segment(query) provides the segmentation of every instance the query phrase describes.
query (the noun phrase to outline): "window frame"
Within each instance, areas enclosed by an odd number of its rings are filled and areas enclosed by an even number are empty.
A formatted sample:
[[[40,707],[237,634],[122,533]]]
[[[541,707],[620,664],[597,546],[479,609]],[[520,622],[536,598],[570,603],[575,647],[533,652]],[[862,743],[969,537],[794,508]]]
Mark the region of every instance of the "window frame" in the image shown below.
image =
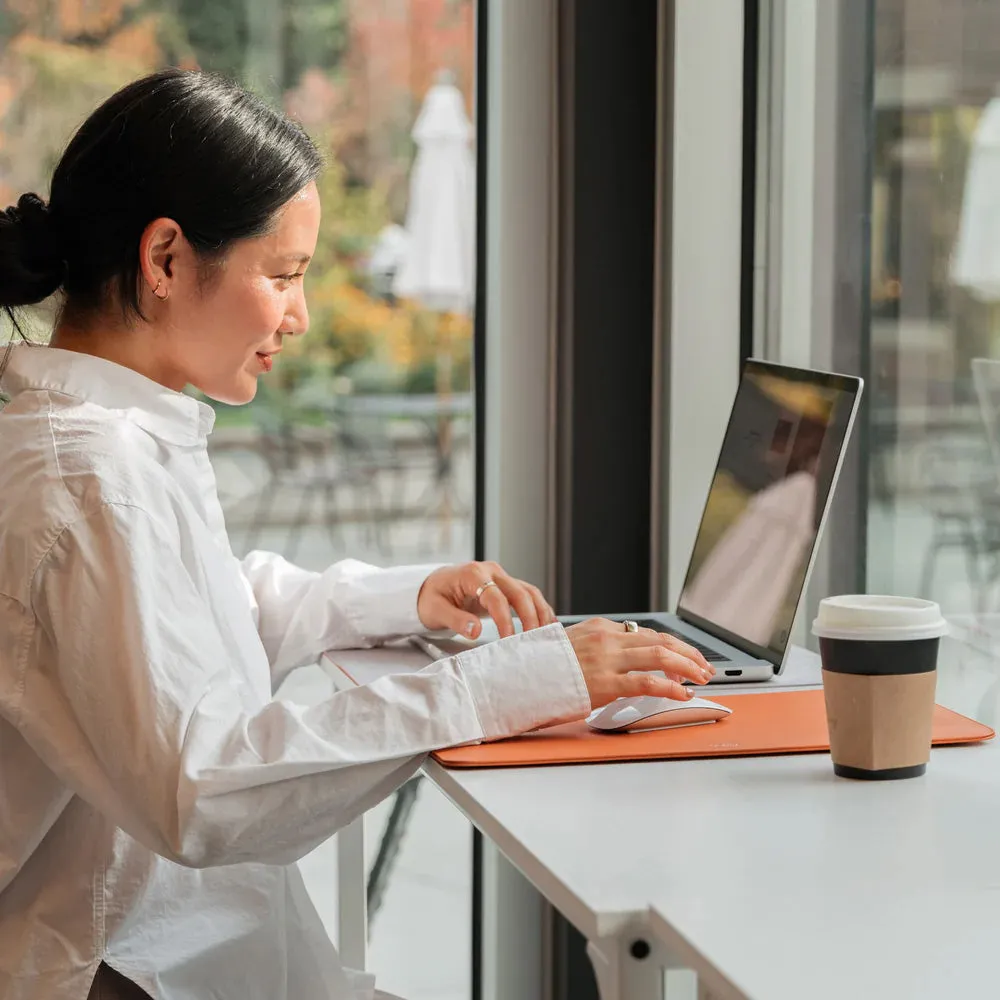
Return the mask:
[[[757,92],[755,271],[752,341],[756,355],[780,363],[857,375],[870,382],[870,246],[874,7],[873,0],[844,5],[814,0],[760,0],[761,19]],[[866,399],[861,408],[803,606],[792,637],[796,643],[813,646],[808,627],[809,610],[830,593],[865,592],[867,573],[869,407]]]

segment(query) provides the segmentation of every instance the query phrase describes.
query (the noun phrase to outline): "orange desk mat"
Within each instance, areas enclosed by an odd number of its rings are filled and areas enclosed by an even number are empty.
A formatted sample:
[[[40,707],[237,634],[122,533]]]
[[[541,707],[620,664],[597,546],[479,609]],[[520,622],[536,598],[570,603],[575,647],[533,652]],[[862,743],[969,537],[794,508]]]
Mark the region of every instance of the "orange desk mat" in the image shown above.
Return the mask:
[[[443,765],[450,768],[489,768],[693,758],[727,757],[824,752],[830,749],[822,689],[801,691],[756,693],[711,699],[732,708],[734,713],[719,723],[634,733],[600,733],[589,729],[583,722],[570,723],[495,742],[447,749],[432,754]],[[995,732],[988,727],[937,704],[933,722],[933,745],[950,745],[979,742],[993,738]]]

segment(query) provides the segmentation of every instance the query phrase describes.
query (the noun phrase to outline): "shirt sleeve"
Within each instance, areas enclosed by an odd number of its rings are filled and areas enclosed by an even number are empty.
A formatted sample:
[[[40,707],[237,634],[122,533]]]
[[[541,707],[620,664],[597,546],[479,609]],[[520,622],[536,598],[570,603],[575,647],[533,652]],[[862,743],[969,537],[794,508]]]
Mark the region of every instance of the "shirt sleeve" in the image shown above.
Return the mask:
[[[342,648],[365,648],[394,637],[426,631],[417,614],[417,600],[421,586],[438,564],[380,569],[356,560],[338,561],[322,573],[303,570],[273,552],[253,551],[240,562],[240,570],[252,592],[257,608],[258,630],[272,669],[272,689],[276,691],[291,670],[317,661],[324,650]]]
[[[552,626],[435,663],[417,674],[384,678],[372,685],[343,692],[310,707],[262,697],[234,653],[232,638],[212,614],[164,527],[138,507],[109,504],[64,530],[35,574],[33,608],[36,623],[13,721],[30,745],[69,788],[150,849],[175,862],[196,867],[255,861],[282,865],[297,859],[391,792],[414,771],[432,749],[504,736],[581,716],[590,708],[585,685],[569,642],[560,626]]]

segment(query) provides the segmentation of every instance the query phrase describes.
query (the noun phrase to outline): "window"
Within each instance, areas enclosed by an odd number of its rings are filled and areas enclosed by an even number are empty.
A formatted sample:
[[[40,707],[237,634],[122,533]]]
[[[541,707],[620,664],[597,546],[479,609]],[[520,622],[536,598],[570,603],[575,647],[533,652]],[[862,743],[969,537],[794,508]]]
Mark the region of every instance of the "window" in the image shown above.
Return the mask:
[[[476,48],[473,0],[81,0],[54,4],[37,0],[0,0],[0,205],[10,204],[24,191],[46,192],[49,174],[77,124],[102,100],[129,80],[166,65],[206,68],[240,78],[302,122],[329,158],[322,180],[323,219],[318,248],[306,279],[312,330],[291,343],[248,407],[218,406],[212,455],[234,549],[240,554],[254,547],[270,548],[311,569],[349,555],[379,564],[471,559],[473,546],[472,341],[476,210],[473,123]],[[372,932],[372,963],[382,988],[414,997],[459,998],[468,993],[468,931],[471,848],[468,825],[424,784]],[[303,863],[308,886],[324,918],[335,914],[335,852],[327,845]],[[329,688],[318,670],[293,675],[284,694],[293,698],[320,698]],[[50,302],[32,317],[35,334],[44,340],[55,310]],[[368,824],[377,838],[391,801]],[[430,158],[419,155],[429,131],[438,145]]]
[[[874,77],[871,215],[871,405],[868,580],[870,589],[916,594],[941,601],[953,625],[948,660],[988,666],[1000,637],[996,588],[1000,534],[1000,441],[997,437],[1000,399],[1000,100],[1000,10],[994,4],[946,3],[936,0],[877,0],[873,28]]]
[[[939,694],[948,704],[991,721],[997,712],[989,665],[1000,649],[1000,423],[1000,7],[971,0],[873,0],[868,5],[764,4],[764,120],[771,133],[759,143],[758,167],[766,165],[756,227],[767,231],[767,260],[780,280],[758,309],[758,342],[775,359],[848,369],[867,377],[867,412],[853,446],[855,468],[839,488],[851,517],[840,519],[837,558],[849,560],[855,573],[840,574],[836,587],[853,578],[870,592],[920,596],[940,601],[954,631],[943,647]],[[815,580],[812,604],[830,588],[830,573]]]

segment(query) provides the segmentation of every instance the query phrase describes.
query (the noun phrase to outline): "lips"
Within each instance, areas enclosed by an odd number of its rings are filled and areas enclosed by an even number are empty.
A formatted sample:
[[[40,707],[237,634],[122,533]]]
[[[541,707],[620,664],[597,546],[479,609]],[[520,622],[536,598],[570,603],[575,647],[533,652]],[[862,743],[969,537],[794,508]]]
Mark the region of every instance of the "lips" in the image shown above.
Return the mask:
[[[262,368],[265,372],[269,372],[272,370],[273,362],[273,356],[270,354],[261,352],[257,352],[256,355]]]

